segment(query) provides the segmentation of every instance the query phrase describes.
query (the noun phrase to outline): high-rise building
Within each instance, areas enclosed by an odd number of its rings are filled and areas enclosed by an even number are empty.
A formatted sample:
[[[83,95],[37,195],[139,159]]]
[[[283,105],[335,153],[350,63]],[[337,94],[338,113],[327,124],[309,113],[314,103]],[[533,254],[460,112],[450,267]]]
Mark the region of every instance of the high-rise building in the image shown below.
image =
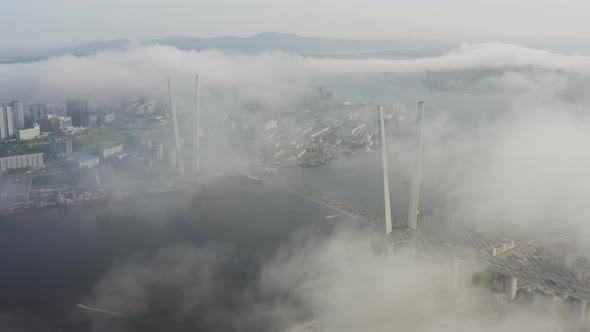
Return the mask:
[[[4,108],[0,106],[0,140],[6,139],[7,137],[7,128],[6,124],[4,120],[4,112],[5,112]]]
[[[14,137],[14,129],[13,112],[12,107],[7,106],[5,107],[0,107],[0,139],[8,139]]]
[[[59,138],[52,137],[48,139],[49,145],[49,147],[51,152],[58,154],[71,154],[72,152],[72,141],[66,140],[68,141],[64,141]]]
[[[90,119],[88,101],[86,100],[79,99],[77,100],[70,100],[66,102],[67,115],[72,118],[72,125],[75,127],[88,127],[90,124]]]
[[[47,114],[46,107],[45,105],[39,104],[35,104],[30,106],[29,111],[30,109],[30,113],[31,121],[34,123],[38,121],[40,119],[45,115]]]
[[[7,131],[9,137],[13,137],[15,135],[14,128],[14,113],[12,107],[8,106],[5,108],[6,121],[8,129]]]
[[[40,119],[38,119],[35,123],[39,125],[40,127],[40,131],[43,132],[51,132],[54,130],[53,127],[53,116],[52,118],[49,114],[48,116],[45,116]]]
[[[24,106],[22,102],[18,101],[13,101],[11,104],[13,111],[14,115],[13,113],[14,126],[15,130],[22,129],[26,128],[25,127],[24,110]]]
[[[53,119],[53,131],[57,132],[61,130],[64,130],[70,127],[72,127],[72,121],[71,117],[67,116],[60,116],[62,117],[57,117]]]
[[[92,126],[96,126],[98,122],[98,118],[96,114],[92,114],[94,115],[89,115],[89,126],[94,127]]]

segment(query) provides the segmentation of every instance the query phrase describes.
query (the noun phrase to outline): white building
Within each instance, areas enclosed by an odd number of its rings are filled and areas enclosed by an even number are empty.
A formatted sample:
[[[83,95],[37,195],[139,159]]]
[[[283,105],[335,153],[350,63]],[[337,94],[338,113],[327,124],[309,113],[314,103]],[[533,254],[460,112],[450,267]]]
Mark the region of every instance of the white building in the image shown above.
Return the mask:
[[[310,139],[314,139],[320,135],[322,135],[328,132],[330,128],[328,127],[325,128],[315,133],[310,136]]]
[[[15,169],[28,167],[33,168],[39,168],[44,167],[43,154],[41,153],[35,153],[37,154],[32,154],[13,156],[0,158],[0,173],[4,173],[10,169]]]
[[[89,115],[89,127],[92,127],[97,125],[98,123],[98,116],[95,114],[91,115]]]
[[[124,151],[122,143],[108,148],[104,148],[102,151],[102,156],[103,158],[107,158],[111,156],[116,154],[121,153]]]
[[[277,128],[277,121],[275,120],[271,120],[273,121],[268,121],[265,125],[265,130],[267,131],[272,129]]]
[[[137,99],[129,99],[123,102],[123,108],[124,112],[135,115],[139,115],[150,114],[154,113],[156,105],[156,101],[154,99],[144,98]]]
[[[72,127],[72,118],[69,116],[60,116],[62,117],[57,117],[52,120],[53,126],[53,131],[57,131],[64,130],[68,128]]]
[[[81,154],[75,158],[77,165],[80,169],[88,168],[92,168],[98,165],[99,165],[100,161],[98,157],[93,156],[89,155]]]
[[[515,243],[512,239],[512,241],[506,242],[498,242],[493,245],[492,250],[492,256],[496,257],[497,256],[503,256],[507,254],[512,251],[515,247]]]
[[[35,124],[33,128],[27,129],[22,129],[17,131],[17,138],[22,141],[25,140],[30,140],[35,138],[39,136],[40,134],[40,128],[38,124]]]
[[[339,137],[341,137],[348,138],[359,134],[365,131],[366,127],[366,124],[363,124],[356,126],[350,124],[348,125],[344,125],[338,128],[337,133]]]
[[[98,124],[101,125],[105,125],[110,123],[114,121],[115,119],[115,114],[113,113],[104,113],[106,114],[102,114],[98,115]]]

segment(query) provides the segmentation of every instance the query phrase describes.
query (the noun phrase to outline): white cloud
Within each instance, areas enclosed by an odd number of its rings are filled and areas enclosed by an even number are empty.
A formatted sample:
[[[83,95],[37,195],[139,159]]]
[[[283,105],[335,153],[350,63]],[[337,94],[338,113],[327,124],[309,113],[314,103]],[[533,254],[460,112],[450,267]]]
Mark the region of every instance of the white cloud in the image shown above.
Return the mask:
[[[317,59],[279,53],[265,53],[257,55],[229,54],[216,51],[193,52],[163,46],[135,47],[123,52],[104,52],[88,57],[65,56],[37,62],[0,65],[0,100],[10,100],[16,98],[28,100],[60,100],[77,96],[107,96],[120,98],[131,95],[150,95],[165,96],[165,77],[171,74],[179,94],[188,93],[193,73],[202,73],[204,88],[228,90],[232,89],[246,96],[260,97],[275,102],[283,101],[306,92],[315,77],[334,77],[340,75],[381,73],[388,72],[403,74],[422,74],[425,68],[436,70],[470,69],[483,67],[490,68],[505,66],[535,65],[551,69],[563,69],[590,74],[590,57],[561,55],[514,45],[492,43],[486,44],[465,45],[459,49],[438,57],[409,59]]]

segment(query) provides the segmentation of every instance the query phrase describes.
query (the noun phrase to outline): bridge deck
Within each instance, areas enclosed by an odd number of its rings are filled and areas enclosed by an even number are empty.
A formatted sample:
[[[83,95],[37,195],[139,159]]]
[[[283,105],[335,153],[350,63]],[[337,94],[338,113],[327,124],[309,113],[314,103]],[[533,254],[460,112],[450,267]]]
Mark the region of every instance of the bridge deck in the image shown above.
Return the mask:
[[[445,247],[451,254],[463,257],[473,257],[485,262],[489,269],[508,275],[516,277],[524,281],[556,291],[569,296],[585,300],[590,300],[590,288],[581,281],[568,269],[555,253],[546,248],[542,244],[515,238],[499,228],[491,229],[478,229],[457,221],[459,217],[454,215],[449,203],[436,194],[435,188],[426,188],[422,190],[430,194],[423,196],[420,201],[420,211],[426,211],[419,216],[418,229],[415,235],[418,239],[430,244]],[[292,183],[278,175],[269,174],[258,170],[249,170],[246,175],[258,178],[272,185],[319,204],[363,223],[378,232],[384,232],[383,219],[364,209],[357,208],[348,203],[342,202],[315,191],[306,186]],[[503,241],[513,241],[517,244],[512,252],[503,256],[492,256],[492,246]],[[398,194],[409,194],[408,190],[402,190],[398,187]]]

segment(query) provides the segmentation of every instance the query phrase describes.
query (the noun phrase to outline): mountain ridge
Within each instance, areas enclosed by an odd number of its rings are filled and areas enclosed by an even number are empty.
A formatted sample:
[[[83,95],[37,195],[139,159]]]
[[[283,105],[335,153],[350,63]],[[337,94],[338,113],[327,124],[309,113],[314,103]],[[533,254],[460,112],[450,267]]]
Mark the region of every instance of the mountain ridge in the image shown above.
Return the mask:
[[[408,39],[386,40],[367,40],[312,37],[305,37],[290,33],[272,32],[263,32],[254,35],[245,37],[229,36],[211,37],[205,38],[176,35],[141,41],[139,45],[161,45],[170,46],[185,50],[203,50],[214,49],[246,53],[257,53],[269,51],[280,51],[299,54],[364,54],[368,53],[383,54],[389,54],[389,56],[405,56],[439,54],[458,45],[436,40],[420,40]],[[5,63],[10,62],[33,61],[69,54],[76,56],[86,56],[95,54],[102,51],[114,50],[121,51],[127,49],[136,43],[128,39],[114,39],[32,51],[10,56],[0,54],[0,60]]]
[[[456,45],[442,41],[430,40],[399,39],[391,40],[372,40],[350,39],[315,37],[306,37],[290,33],[272,32],[263,32],[258,34],[246,37],[227,36],[206,38],[179,36],[180,35],[142,41],[143,45],[151,45],[155,44],[173,46],[184,49],[213,49],[230,50],[246,52],[280,51],[301,53],[302,52],[365,52],[388,51],[403,49],[447,49]]]

